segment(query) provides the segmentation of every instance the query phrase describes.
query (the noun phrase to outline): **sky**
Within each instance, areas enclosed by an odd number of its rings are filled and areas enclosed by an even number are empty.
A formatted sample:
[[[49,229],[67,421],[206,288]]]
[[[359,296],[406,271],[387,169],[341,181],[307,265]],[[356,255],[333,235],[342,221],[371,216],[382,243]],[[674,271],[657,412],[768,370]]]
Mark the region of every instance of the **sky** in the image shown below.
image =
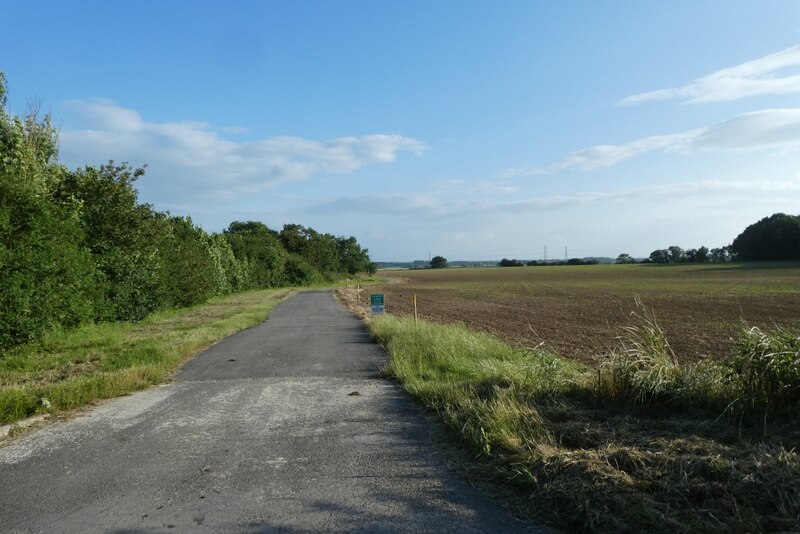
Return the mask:
[[[218,233],[235,220],[259,220],[276,229],[292,222],[337,235],[355,236],[376,261],[412,261],[439,254],[451,260],[541,259],[547,250],[548,258],[631,255],[643,258],[656,248],[728,245],[748,225],[777,212],[800,214],[800,1],[622,1],[349,1],[56,1],[0,0],[0,67],[9,84],[8,111],[23,114],[31,101],[40,102],[59,128],[60,161],[71,167],[126,161],[148,169],[137,185],[141,200]]]

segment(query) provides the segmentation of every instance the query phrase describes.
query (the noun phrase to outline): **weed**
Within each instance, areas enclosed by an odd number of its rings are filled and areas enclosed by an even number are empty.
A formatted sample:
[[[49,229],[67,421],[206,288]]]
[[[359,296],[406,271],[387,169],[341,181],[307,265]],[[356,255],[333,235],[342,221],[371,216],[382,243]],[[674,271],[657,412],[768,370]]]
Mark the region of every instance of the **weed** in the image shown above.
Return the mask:
[[[637,296],[636,303],[638,310],[631,313],[636,323],[623,327],[624,333],[619,338],[619,347],[612,351],[607,361],[601,363],[600,395],[610,398],[624,398],[639,404],[646,404],[663,399],[679,389],[684,373],[652,310],[648,310]]]
[[[571,531],[668,532],[793,530],[800,521],[800,460],[792,445],[798,443],[797,425],[787,425],[770,440],[753,438],[746,429],[731,433],[730,425],[705,418],[707,407],[717,411],[742,394],[741,378],[763,366],[779,375],[777,393],[790,400],[796,392],[784,367],[763,361],[788,361],[795,339],[781,333],[771,340],[745,338],[756,347],[745,352],[756,361],[740,369],[718,362],[679,363],[653,313],[640,306],[597,381],[588,368],[543,351],[514,348],[487,334],[473,332],[462,326],[447,326],[389,316],[372,319],[370,329],[391,355],[385,374],[397,378],[404,388],[436,412],[475,455],[476,461],[460,468],[476,479],[502,486],[501,493],[518,513]],[[630,411],[631,406],[663,406],[656,418]]]
[[[800,335],[779,327],[767,333],[756,327],[752,327],[744,332],[737,343],[738,353],[730,364],[741,378],[744,396],[753,404],[760,407],[789,407],[800,401]]]

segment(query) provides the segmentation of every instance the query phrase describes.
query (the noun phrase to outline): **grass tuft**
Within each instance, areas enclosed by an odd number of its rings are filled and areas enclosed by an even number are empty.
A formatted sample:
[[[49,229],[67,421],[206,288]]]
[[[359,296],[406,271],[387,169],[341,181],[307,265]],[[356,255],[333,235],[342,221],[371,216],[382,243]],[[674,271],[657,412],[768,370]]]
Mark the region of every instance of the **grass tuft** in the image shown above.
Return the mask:
[[[795,405],[800,401],[800,335],[779,327],[768,333],[754,326],[745,331],[738,341],[738,353],[732,363],[732,367],[741,378],[743,392],[746,399],[753,404],[762,407],[785,407]]]
[[[778,384],[774,391],[785,399],[794,399],[793,362],[796,338],[782,331],[767,339],[750,331],[742,345],[738,368],[729,362],[680,365],[653,314],[640,306],[599,376],[589,368],[540,350],[525,350],[509,346],[494,337],[459,326],[448,326],[390,316],[376,317],[369,323],[373,334],[391,356],[384,373],[397,379],[405,389],[439,414],[478,460],[462,468],[477,480],[494,483],[518,514],[571,531],[668,532],[793,530],[800,521],[800,460],[794,447],[798,442],[797,423],[787,419],[768,439],[746,426],[737,428],[718,416],[727,404],[749,391],[764,391],[761,386],[745,391],[741,377],[767,377],[770,371],[780,378],[753,380],[752,384]]]
[[[640,404],[647,404],[658,401],[680,389],[684,373],[671,347],[652,310],[647,309],[638,297],[636,299],[637,311],[631,312],[634,323],[623,327],[623,335],[618,337],[619,345],[601,365],[600,395],[610,398],[622,398]]]

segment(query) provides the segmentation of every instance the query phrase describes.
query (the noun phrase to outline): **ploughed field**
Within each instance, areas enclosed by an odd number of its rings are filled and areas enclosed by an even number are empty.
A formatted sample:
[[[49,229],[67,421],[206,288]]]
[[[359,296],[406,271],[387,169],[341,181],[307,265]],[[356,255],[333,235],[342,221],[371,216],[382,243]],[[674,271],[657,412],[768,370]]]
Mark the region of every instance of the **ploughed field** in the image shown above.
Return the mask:
[[[776,324],[793,329],[800,328],[800,263],[753,263],[749,264],[611,265],[428,269],[384,272],[386,276],[403,281],[370,288],[369,292],[385,292],[387,313],[406,315],[413,313],[411,295],[416,293],[419,317],[437,322],[458,323],[495,334],[517,345],[532,347],[542,344],[544,349],[591,364],[617,344],[616,338],[631,321],[631,314],[636,308],[636,296],[654,312],[677,356],[683,360],[727,357],[735,348],[732,340],[746,327],[770,328]]]

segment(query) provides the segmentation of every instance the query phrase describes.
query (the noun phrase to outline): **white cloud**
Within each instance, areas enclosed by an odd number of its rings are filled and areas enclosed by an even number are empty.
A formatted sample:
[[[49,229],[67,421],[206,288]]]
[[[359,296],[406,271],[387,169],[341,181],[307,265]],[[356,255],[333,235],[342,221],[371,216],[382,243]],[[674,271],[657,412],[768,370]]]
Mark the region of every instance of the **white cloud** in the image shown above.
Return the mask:
[[[731,101],[753,96],[789,94],[800,92],[800,73],[796,69],[800,64],[800,45],[731,67],[723,69],[695,80],[681,87],[656,90],[626,97],[619,104],[631,105],[647,102],[679,99],[686,103],[698,103]]]
[[[444,195],[447,200],[432,194],[375,193],[334,199],[306,207],[306,212],[342,215],[360,215],[371,214],[423,220],[440,220],[444,218],[465,217],[472,219],[495,215],[503,216],[529,212],[550,211],[592,204],[633,201],[638,202],[652,200],[662,202],[668,199],[696,198],[707,198],[711,196],[717,200],[727,198],[751,198],[755,196],[796,194],[800,192],[800,174],[787,180],[732,181],[712,180],[664,184],[627,188],[608,191],[592,191],[539,197],[510,201],[452,201],[452,197]]]
[[[150,164],[151,170],[180,182],[181,186],[217,192],[232,196],[259,191],[287,182],[307,179],[318,173],[348,173],[370,164],[394,162],[400,152],[423,153],[427,148],[425,144],[413,138],[394,134],[379,134],[319,141],[289,136],[274,137],[250,142],[236,142],[224,139],[219,134],[232,132],[229,128],[215,129],[203,122],[147,122],[136,111],[120,107],[107,99],[91,102],[69,102],[89,126],[84,129],[63,129],[60,134],[60,148],[63,159],[71,163],[102,162],[110,159]]]
[[[551,210],[596,203],[625,201],[643,201],[654,199],[661,202],[667,199],[675,199],[691,197],[706,197],[712,194],[715,199],[726,197],[737,197],[768,194],[783,194],[791,192],[800,192],[800,174],[793,179],[778,181],[763,180],[759,181],[734,181],[712,180],[666,184],[628,188],[602,192],[587,192],[530,199],[507,204],[498,204],[490,207],[504,212],[509,211],[522,212],[540,210]]]
[[[656,151],[667,151],[689,153],[706,150],[711,151],[733,151],[775,149],[792,149],[800,146],[800,107],[786,109],[767,109],[744,114],[709,126],[671,135],[650,136],[619,145],[599,145],[573,152],[544,167],[538,167],[511,169],[504,170],[504,175],[510,177],[534,176],[575,169],[586,171],[613,165],[633,157]]]
[[[750,150],[797,147],[800,143],[800,108],[788,108],[784,109],[769,109],[743,114],[726,121],[721,122],[698,131],[698,135],[693,138],[689,144],[689,148],[693,149],[716,150]]]
[[[311,213],[338,214],[377,214],[383,216],[417,216],[444,215],[449,211],[447,205],[442,203],[433,195],[417,193],[371,193],[347,197],[337,198],[310,206],[305,210]]]

